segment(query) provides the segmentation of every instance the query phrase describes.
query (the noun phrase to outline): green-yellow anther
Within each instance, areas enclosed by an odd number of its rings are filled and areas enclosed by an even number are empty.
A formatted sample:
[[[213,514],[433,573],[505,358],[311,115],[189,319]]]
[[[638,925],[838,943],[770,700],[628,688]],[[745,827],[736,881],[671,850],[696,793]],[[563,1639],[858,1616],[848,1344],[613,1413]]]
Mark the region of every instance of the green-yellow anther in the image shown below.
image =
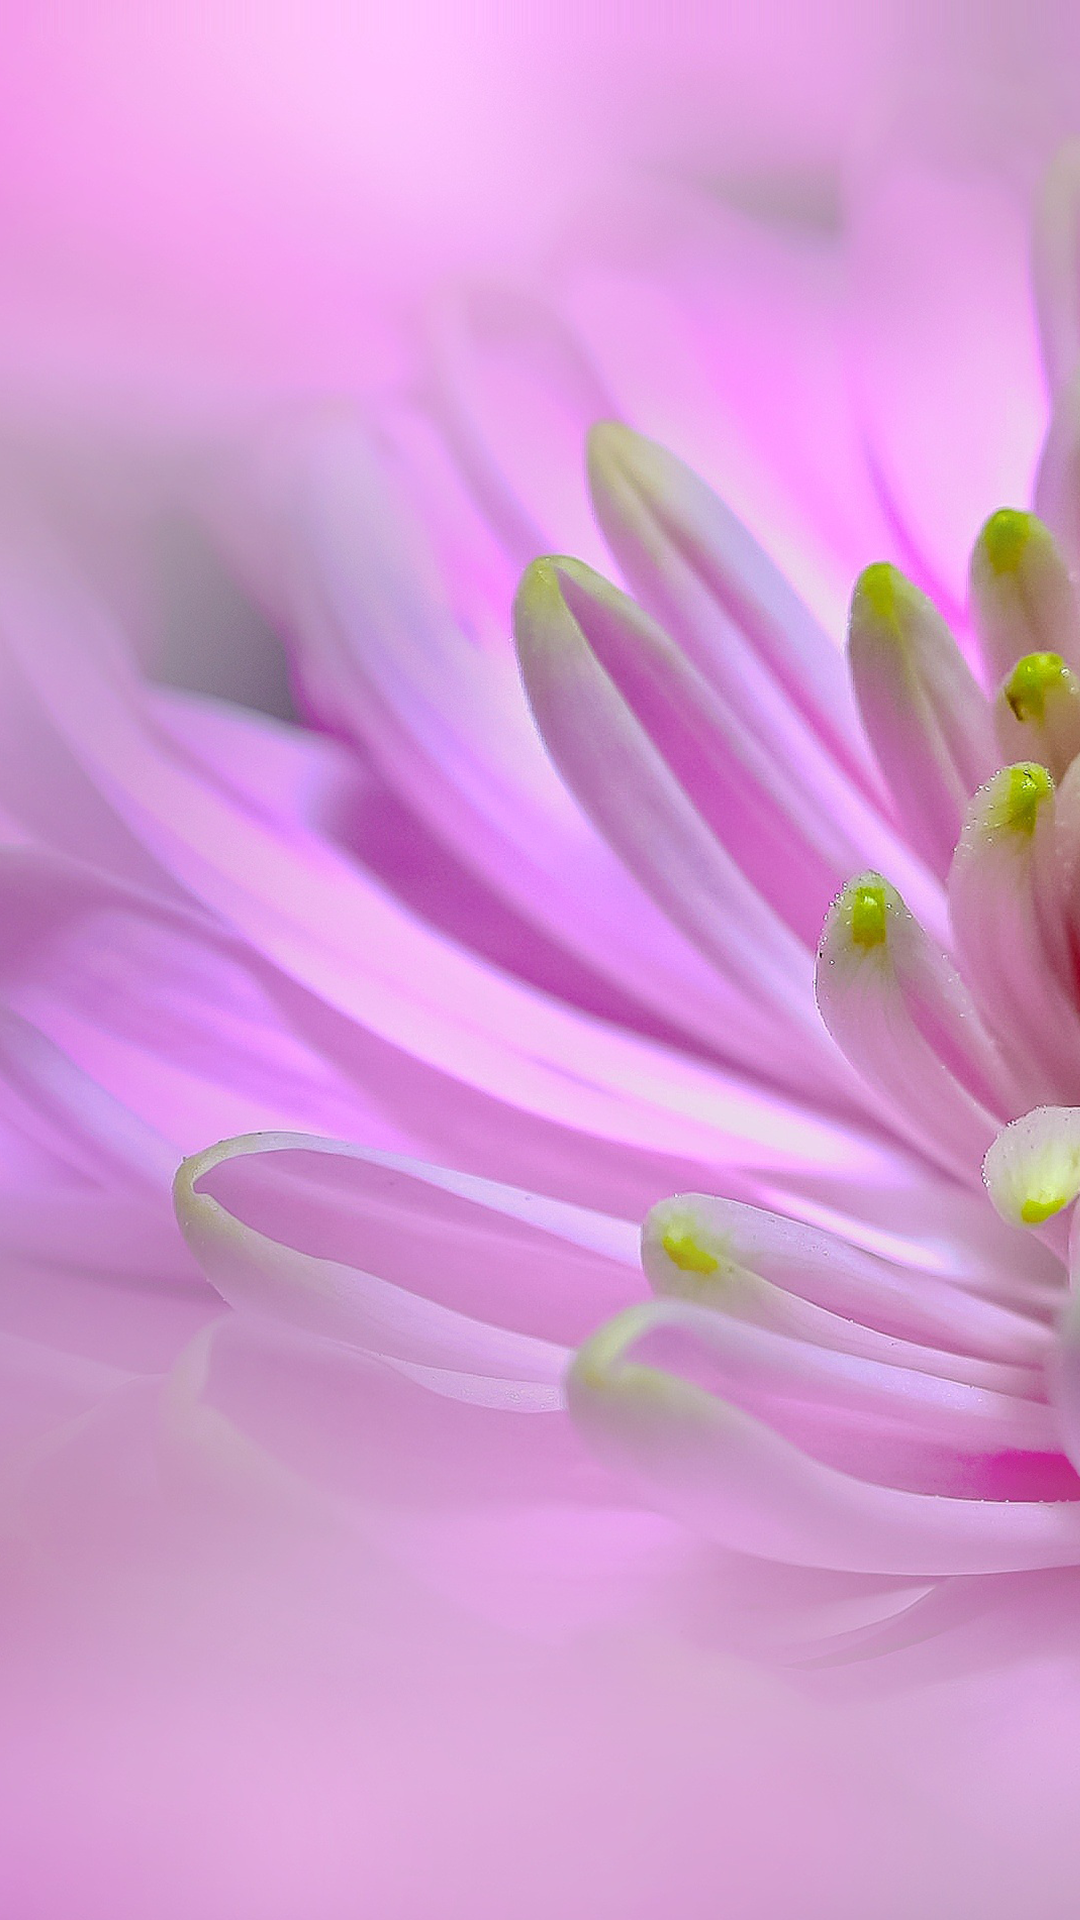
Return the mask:
[[[1019,569],[1032,539],[1040,530],[1040,524],[1033,514],[1013,509],[1002,509],[991,516],[983,528],[979,543],[991,568],[998,574],[1014,573]]]
[[[1030,1226],[1041,1224],[1061,1211],[1074,1196],[1069,1193],[1048,1194],[1044,1192],[1030,1195],[1021,1204],[1020,1213],[1023,1223]]]
[[[880,561],[865,568],[856,581],[853,597],[853,616],[858,609],[867,610],[881,623],[893,629],[898,629],[901,605],[911,590],[902,573],[890,563]]]
[[[1022,763],[1004,770],[995,780],[991,806],[986,821],[992,827],[1028,836],[1034,833],[1040,808],[1054,792],[1054,782],[1046,768],[1036,763]]]
[[[700,1243],[689,1226],[685,1224],[672,1224],[664,1232],[661,1238],[661,1244],[665,1252],[674,1265],[682,1271],[706,1275],[716,1272],[720,1264],[719,1259]]]
[[[845,892],[844,905],[852,945],[868,950],[885,944],[888,936],[887,900],[885,884],[882,880],[866,879],[852,884]]]
[[[1018,722],[1042,726],[1045,717],[1047,695],[1056,689],[1063,690],[1068,687],[1068,671],[1061,656],[1052,652],[1035,652],[1027,655],[1018,662],[1004,688],[1005,698]]]

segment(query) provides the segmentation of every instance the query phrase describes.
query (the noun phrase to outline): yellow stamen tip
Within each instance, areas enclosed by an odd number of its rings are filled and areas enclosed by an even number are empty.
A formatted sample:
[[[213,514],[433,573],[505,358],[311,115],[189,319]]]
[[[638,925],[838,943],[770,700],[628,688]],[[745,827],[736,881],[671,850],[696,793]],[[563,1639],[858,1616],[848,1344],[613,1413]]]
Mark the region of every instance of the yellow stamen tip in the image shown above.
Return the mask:
[[[882,621],[891,622],[896,620],[899,600],[906,583],[902,574],[891,563],[880,562],[869,565],[859,576],[854,589],[853,604],[862,604]]]
[[[1068,671],[1061,656],[1052,652],[1038,652],[1026,655],[1017,664],[1004,687],[1004,695],[1015,717],[1022,723],[1041,725],[1044,719],[1047,696],[1056,687],[1060,687],[1066,680]]]
[[[718,1258],[700,1243],[689,1226],[673,1224],[666,1229],[661,1238],[663,1250],[674,1265],[682,1271],[707,1275],[716,1272],[720,1263]]]
[[[1036,763],[1022,763],[1004,770],[999,779],[999,790],[991,824],[1012,832],[1029,836],[1033,834],[1041,807],[1054,793],[1054,782],[1046,768]]]
[[[1020,1208],[1020,1217],[1025,1225],[1033,1226],[1041,1224],[1061,1211],[1069,1202],[1073,1196],[1069,1194],[1056,1194],[1049,1196],[1044,1193],[1032,1195],[1024,1200]]]
[[[886,886],[883,880],[867,877],[851,884],[842,897],[850,938],[853,945],[868,950],[886,944],[888,936],[888,908]]]
[[[991,516],[982,530],[979,543],[992,570],[999,575],[1016,572],[1021,565],[1032,541],[1041,530],[1041,524],[1035,516],[1027,512],[1013,509],[1003,509]]]

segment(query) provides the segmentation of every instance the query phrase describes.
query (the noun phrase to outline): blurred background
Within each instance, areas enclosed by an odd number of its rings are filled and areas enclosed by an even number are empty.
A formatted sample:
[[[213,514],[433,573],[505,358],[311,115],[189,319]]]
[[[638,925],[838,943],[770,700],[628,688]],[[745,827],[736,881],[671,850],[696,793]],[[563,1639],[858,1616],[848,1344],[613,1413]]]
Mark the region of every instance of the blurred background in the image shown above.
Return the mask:
[[[753,6],[710,0],[517,0],[412,0],[392,8],[366,0],[219,0],[211,7],[170,0],[151,8],[121,0],[45,8],[19,0],[0,27],[0,469],[15,490],[37,487],[100,554],[111,526],[149,525],[163,602],[151,623],[163,673],[197,681],[213,670],[179,658],[221,599],[192,538],[156,501],[183,452],[244,428],[281,400],[326,393],[368,396],[409,383],[424,352],[425,315],[440,284],[469,274],[543,277],[569,248],[615,231],[629,209],[676,189],[731,207],[749,222],[842,253],[860,326],[860,369],[868,426],[922,543],[941,546],[946,574],[976,510],[964,477],[938,489],[919,526],[918,484],[942,446],[942,405],[979,415],[983,465],[1000,488],[1031,465],[1039,435],[1026,285],[1029,209],[1041,167],[1062,135],[1080,129],[1080,16],[1073,0],[1026,7],[1013,0],[760,0]],[[910,377],[911,340],[949,334],[955,350],[939,369]],[[219,684],[267,706],[283,696],[232,667]],[[997,366],[998,324],[1026,346]],[[987,387],[1009,380],[1013,406],[987,407]]]
[[[175,0],[150,8],[120,0],[42,8],[22,1],[0,29],[0,388],[7,422],[124,406],[193,426],[194,413],[283,385],[374,384],[400,366],[404,328],[423,289],[448,269],[534,260],[586,208],[663,176],[684,178],[770,218],[815,224],[840,219],[852,181],[916,149],[942,166],[990,168],[1023,193],[1061,132],[1078,125],[1080,18],[1070,0],[1030,8],[1009,0],[766,0],[752,7],[713,0],[543,0],[413,0],[392,9],[367,0],[218,0],[212,8]]]

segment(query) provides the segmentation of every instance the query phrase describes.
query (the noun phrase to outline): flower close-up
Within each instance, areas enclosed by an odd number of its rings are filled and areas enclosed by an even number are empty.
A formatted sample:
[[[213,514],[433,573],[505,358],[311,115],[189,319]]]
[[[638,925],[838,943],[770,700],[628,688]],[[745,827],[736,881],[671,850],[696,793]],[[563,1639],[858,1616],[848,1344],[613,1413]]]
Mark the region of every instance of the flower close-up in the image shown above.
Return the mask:
[[[1043,60],[1018,61],[1004,19],[979,80],[944,33],[929,73],[920,24],[832,22],[814,91],[795,71],[825,18],[811,6],[756,125],[741,99],[780,28],[550,26],[435,36],[418,76],[394,34],[319,16],[329,53],[282,14],[204,43],[177,28],[12,35],[14,70],[64,103],[77,134],[54,154],[31,101],[11,116],[10,157],[36,163],[0,210],[13,242],[0,349],[0,1360],[3,1364],[4,1908],[16,1920],[294,1920],[707,1916],[752,1920],[1069,1915],[1075,1908],[1072,1729],[1080,1699],[1080,1244],[1069,1213],[1080,1192],[1080,159],[1048,10]],[[368,60],[372,117],[352,139],[338,64]],[[394,87],[430,135],[422,156],[397,130]],[[552,127],[567,137],[549,178],[537,160]],[[263,226],[259,160],[283,207]],[[714,89],[731,123],[709,148]]]

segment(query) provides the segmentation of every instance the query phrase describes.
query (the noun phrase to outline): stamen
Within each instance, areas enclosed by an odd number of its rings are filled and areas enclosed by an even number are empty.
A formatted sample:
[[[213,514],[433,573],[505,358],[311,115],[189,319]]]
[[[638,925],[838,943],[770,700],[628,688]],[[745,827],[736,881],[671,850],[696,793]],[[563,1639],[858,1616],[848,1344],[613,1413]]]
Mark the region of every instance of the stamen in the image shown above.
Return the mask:
[[[1019,722],[1037,725],[1044,721],[1048,694],[1065,679],[1073,679],[1059,654],[1043,652],[1024,656],[1017,664],[1005,685],[1004,692],[1007,703]]]
[[[730,1235],[709,1218],[708,1207],[692,1196],[679,1196],[657,1204],[648,1214],[642,1228],[641,1247],[642,1266],[655,1293],[695,1301],[711,1306],[733,1307],[745,1273],[732,1247]]]
[[[719,1259],[698,1241],[690,1222],[674,1220],[661,1235],[661,1247],[679,1271],[703,1275],[715,1273],[720,1265]]]
[[[1080,749],[1080,682],[1059,653],[1042,651],[1023,656],[1001,687],[994,713],[999,744],[1006,758],[1019,761],[1025,748],[1037,747],[1037,756],[1059,781]]]
[[[1034,833],[1041,807],[1054,793],[1054,781],[1046,768],[1036,762],[1025,762],[1002,770],[983,790],[983,805],[979,824],[990,837],[1011,834],[1031,837]]]
[[[879,620],[889,625],[895,638],[902,641],[901,609],[905,601],[905,595],[910,596],[912,591],[900,571],[890,563],[880,562],[865,567],[856,584],[855,595]]]
[[[846,920],[852,943],[866,951],[885,944],[888,937],[888,901],[886,884],[880,877],[870,875],[850,884],[840,898],[840,910]]]
[[[983,552],[989,565],[996,574],[1014,574],[1018,572],[1031,543],[1044,530],[1035,516],[1027,512],[1007,508],[998,510],[985,524],[980,537]]]

